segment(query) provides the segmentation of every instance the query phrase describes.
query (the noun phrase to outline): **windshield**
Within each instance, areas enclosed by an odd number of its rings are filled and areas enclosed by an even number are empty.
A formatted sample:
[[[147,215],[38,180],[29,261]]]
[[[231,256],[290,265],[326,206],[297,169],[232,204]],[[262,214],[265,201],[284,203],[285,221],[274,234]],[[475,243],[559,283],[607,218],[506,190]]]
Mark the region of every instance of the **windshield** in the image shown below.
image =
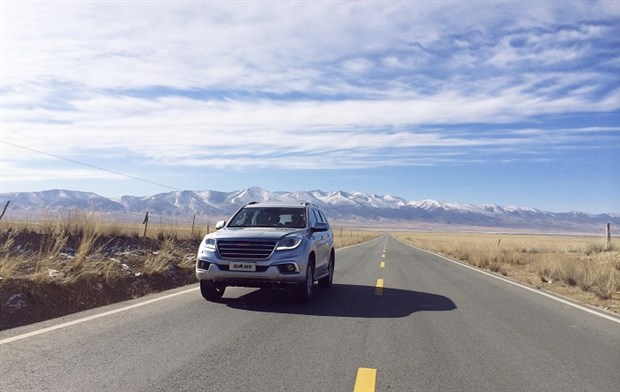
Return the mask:
[[[228,227],[275,227],[298,228],[306,228],[306,217],[305,208],[256,207],[251,208],[243,208],[232,218]]]

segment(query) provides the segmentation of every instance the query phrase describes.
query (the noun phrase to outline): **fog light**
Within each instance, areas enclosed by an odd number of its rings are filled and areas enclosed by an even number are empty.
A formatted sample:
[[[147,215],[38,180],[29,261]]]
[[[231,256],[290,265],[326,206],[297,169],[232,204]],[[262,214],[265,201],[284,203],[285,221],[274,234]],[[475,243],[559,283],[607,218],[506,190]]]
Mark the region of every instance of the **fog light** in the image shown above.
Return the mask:
[[[297,273],[300,271],[295,263],[288,263],[286,264],[282,264],[278,266],[280,273],[285,274],[292,274]]]

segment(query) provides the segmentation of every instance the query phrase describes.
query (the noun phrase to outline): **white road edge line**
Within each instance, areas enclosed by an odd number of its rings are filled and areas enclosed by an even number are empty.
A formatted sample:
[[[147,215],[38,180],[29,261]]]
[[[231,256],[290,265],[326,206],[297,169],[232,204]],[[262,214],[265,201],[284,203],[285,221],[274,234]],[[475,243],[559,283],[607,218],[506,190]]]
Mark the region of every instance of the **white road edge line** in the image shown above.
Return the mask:
[[[394,237],[398,241],[406,245],[416,249],[433,255],[463,267],[483,274],[522,288],[557,301],[570,306],[584,311],[611,321],[620,324],[620,319],[614,317],[564,299],[560,297],[541,291],[520,283],[491,273],[465,264],[454,260],[437,253],[425,249],[419,248]]]
[[[103,317],[122,312],[164,300],[198,290],[198,288],[194,288],[167,295],[124,307],[87,317],[60,324],[23,334],[0,340],[0,345],[6,344],[57,330]]]

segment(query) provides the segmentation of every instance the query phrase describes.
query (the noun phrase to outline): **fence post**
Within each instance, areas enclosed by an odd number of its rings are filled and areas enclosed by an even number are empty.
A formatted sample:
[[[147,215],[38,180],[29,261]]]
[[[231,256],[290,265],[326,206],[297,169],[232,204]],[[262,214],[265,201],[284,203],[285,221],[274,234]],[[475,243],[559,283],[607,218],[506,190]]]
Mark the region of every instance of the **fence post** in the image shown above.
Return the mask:
[[[0,220],[1,220],[5,213],[10,203],[10,200],[8,200],[1,214],[0,215]]]
[[[149,214],[148,211],[147,211],[144,219],[142,224],[144,224],[145,225],[143,237],[146,237],[147,230],[149,218]]]
[[[606,225],[606,248],[607,250],[611,250],[611,225],[612,224],[608,223]]]
[[[192,226],[191,235],[192,239],[194,236],[194,231],[195,223],[195,219],[196,215],[194,215],[193,218]]]

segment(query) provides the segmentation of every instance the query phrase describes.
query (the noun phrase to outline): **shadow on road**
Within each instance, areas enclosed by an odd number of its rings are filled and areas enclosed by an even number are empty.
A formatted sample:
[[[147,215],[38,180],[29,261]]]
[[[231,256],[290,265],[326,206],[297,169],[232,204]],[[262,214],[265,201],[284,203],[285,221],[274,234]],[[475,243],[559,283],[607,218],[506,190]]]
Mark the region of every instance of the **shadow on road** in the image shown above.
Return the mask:
[[[250,311],[337,317],[382,318],[403,318],[420,311],[448,311],[456,309],[454,302],[446,297],[439,295],[422,292],[387,288],[383,288],[383,295],[375,295],[375,287],[357,285],[333,284],[331,288],[326,289],[315,286],[312,300],[308,303],[301,303],[296,300],[293,293],[289,291],[263,289],[255,291],[238,298],[222,298],[220,302],[232,308]]]

